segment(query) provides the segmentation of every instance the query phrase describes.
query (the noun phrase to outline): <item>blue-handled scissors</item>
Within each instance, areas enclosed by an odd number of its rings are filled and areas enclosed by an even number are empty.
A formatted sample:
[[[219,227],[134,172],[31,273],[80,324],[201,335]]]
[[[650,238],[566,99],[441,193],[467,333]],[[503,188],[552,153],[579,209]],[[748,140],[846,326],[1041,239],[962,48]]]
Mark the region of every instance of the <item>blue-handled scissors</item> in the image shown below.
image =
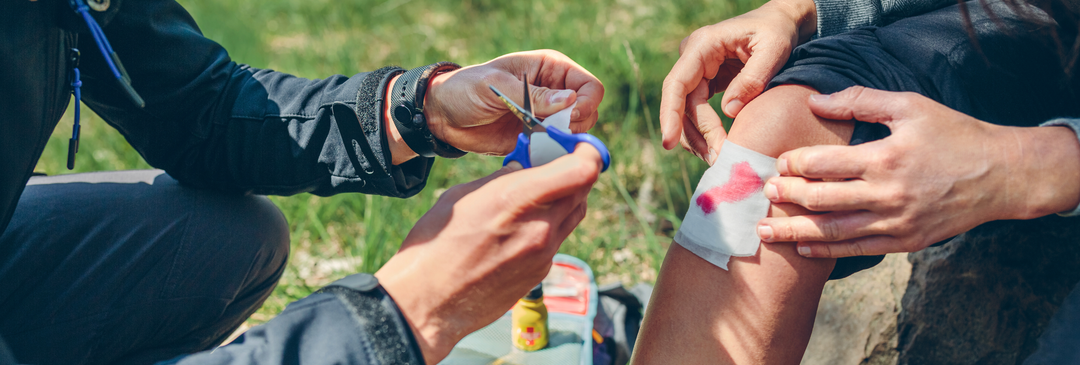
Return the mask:
[[[572,134],[564,132],[556,128],[547,129],[542,125],[540,120],[534,116],[532,112],[528,82],[524,82],[524,108],[520,107],[509,98],[493,86],[489,85],[490,89],[507,105],[510,110],[523,124],[523,131],[518,135],[515,149],[504,158],[503,167],[511,161],[517,161],[525,168],[531,168],[530,147],[531,137],[533,132],[546,132],[551,139],[557,143],[569,153],[574,151],[577,144],[582,142],[589,143],[599,151],[603,162],[602,171],[606,171],[610,163],[610,154],[604,143],[596,137],[588,133]]]

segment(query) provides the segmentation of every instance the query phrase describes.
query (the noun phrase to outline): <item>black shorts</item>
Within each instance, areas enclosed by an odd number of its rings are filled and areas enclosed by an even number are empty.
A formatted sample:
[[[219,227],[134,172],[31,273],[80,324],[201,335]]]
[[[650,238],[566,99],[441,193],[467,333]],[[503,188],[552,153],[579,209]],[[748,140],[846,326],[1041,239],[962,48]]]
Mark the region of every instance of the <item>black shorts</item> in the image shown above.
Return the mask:
[[[773,79],[770,85],[797,84],[809,86],[823,93],[834,93],[855,85],[891,91],[905,91],[919,93],[956,110],[990,123],[1017,126],[1035,126],[1051,118],[1080,116],[1080,100],[1074,90],[1080,90],[1079,77],[1068,79],[1063,71],[1062,61],[1049,33],[1050,23],[1036,24],[1022,20],[1002,4],[991,4],[992,15],[988,15],[976,0],[968,6],[977,42],[973,42],[964,26],[961,10],[956,5],[879,27],[865,27],[841,34],[817,39],[797,47],[785,68]],[[839,259],[830,279],[837,279],[876,265],[884,256],[867,256]],[[850,145],[858,144],[883,138],[890,133],[882,124],[856,122]]]

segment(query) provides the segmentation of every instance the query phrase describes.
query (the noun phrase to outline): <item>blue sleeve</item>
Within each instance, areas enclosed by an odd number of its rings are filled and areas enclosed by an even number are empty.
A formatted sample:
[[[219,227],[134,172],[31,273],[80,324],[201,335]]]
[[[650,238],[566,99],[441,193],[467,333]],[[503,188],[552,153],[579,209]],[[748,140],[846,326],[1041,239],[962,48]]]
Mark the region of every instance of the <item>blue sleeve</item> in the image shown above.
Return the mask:
[[[1045,126],[1063,126],[1071,128],[1074,133],[1080,138],[1080,118],[1058,118],[1043,123],[1039,126],[1047,127]],[[1058,213],[1058,215],[1065,217],[1071,217],[1080,216],[1080,205],[1079,205],[1070,211]]]
[[[179,181],[192,186],[249,193],[287,195],[308,192],[324,196],[348,191],[399,197],[411,196],[422,190],[434,159],[417,158],[401,165],[393,166],[385,134],[382,108],[388,76],[400,68],[387,69],[348,76],[337,75],[314,81],[275,71],[259,69],[233,62],[224,48],[203,36],[186,10],[173,0],[124,1],[122,8],[102,27],[131,77],[133,86],[147,103],[141,110],[126,99],[95,49],[92,38],[83,34],[78,43],[85,50],[82,60],[84,99],[90,107],[121,133],[150,165],[163,169]],[[85,143],[83,149],[92,149],[92,143]]]
[[[818,30],[815,37],[823,37],[833,35],[864,26],[879,26],[891,23],[899,19],[924,13],[951,5],[957,4],[957,0],[818,0],[814,0],[816,6]]]

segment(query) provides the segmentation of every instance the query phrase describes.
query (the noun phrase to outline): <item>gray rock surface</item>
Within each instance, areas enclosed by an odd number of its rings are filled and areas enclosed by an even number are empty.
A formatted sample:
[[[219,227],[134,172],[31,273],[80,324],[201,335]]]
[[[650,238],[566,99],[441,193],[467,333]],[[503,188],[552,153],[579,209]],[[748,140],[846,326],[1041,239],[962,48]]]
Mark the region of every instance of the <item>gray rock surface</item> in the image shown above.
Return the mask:
[[[909,256],[913,269],[899,319],[899,364],[1018,364],[1035,350],[1038,336],[1043,332],[1049,319],[1080,278],[1080,223],[1077,219],[1051,216],[1029,221],[1003,221],[984,224],[942,246],[927,249]]]
[[[933,247],[906,256],[890,255],[878,266],[826,285],[819,307],[813,334],[802,364],[1019,364],[1033,352],[1050,318],[1080,279],[1080,219],[1051,216],[1029,221],[1003,221],[984,224],[939,247]]]
[[[907,258],[907,254],[887,255],[881,264],[841,280],[833,280],[826,284],[819,304],[813,333],[802,361],[803,365],[866,364],[895,364],[897,357],[897,318],[901,309],[901,300],[907,287],[912,267]]]

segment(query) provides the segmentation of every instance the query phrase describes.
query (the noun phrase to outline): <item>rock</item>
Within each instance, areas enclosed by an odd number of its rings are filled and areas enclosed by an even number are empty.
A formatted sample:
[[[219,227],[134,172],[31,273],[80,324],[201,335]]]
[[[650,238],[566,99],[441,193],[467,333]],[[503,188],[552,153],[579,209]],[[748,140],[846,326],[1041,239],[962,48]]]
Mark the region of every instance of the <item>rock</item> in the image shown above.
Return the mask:
[[[1045,329],[1050,318],[1080,279],[1080,219],[1050,216],[1030,221],[1001,221],[984,224],[940,246],[907,255],[910,266],[903,264],[903,255],[889,255],[881,265],[826,285],[819,306],[813,333],[802,364],[1019,364],[1036,349],[1037,339]]]
[[[985,224],[959,236],[941,247],[934,247],[909,255],[913,267],[908,289],[902,300],[904,309],[899,318],[899,364],[1019,364],[1036,349],[1036,340],[1053,314],[1080,278],[1080,220],[1050,216],[1030,221],[1001,221]]]
[[[813,333],[802,361],[803,365],[866,364],[895,364],[897,357],[897,318],[901,309],[900,303],[908,284],[912,266],[907,259],[907,254],[887,255],[882,263],[868,270],[856,273],[845,279],[830,281],[825,285],[818,308]]]

